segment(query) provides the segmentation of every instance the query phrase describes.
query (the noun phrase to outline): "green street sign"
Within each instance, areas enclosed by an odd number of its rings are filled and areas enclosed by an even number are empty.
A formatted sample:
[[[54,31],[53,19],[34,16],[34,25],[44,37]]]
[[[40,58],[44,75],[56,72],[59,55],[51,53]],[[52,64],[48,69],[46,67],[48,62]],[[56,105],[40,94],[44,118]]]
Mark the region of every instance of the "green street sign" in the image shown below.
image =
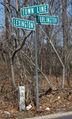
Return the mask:
[[[35,30],[35,22],[30,20],[21,19],[19,18],[14,18],[14,16],[11,20],[11,23],[13,27],[22,28],[22,29]]]
[[[44,14],[48,13],[48,7],[49,9],[48,4],[41,4],[43,5],[38,5],[32,6],[21,8],[20,12],[22,17],[27,16],[33,15],[36,14]]]
[[[36,23],[44,25],[55,25],[59,24],[59,17],[57,16],[50,16],[44,15],[40,15],[36,17]]]

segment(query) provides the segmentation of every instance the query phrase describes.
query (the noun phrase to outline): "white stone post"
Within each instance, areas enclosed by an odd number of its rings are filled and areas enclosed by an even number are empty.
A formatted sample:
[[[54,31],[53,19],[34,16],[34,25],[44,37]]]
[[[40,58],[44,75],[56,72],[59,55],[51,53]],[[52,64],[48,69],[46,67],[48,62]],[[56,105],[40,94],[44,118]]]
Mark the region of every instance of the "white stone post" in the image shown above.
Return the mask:
[[[25,86],[19,86],[19,109],[20,111],[24,111],[25,109]]]

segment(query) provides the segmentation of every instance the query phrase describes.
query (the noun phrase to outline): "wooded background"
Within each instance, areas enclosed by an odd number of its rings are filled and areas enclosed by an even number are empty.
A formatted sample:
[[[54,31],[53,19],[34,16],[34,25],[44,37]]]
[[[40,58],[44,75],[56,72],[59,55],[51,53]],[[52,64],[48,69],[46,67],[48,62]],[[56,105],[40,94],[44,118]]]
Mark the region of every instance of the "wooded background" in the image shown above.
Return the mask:
[[[72,77],[72,16],[70,6],[72,7],[72,1],[70,0],[37,0],[39,1],[33,0],[3,0],[3,2],[0,2],[4,7],[5,19],[5,25],[4,29],[1,33],[0,38],[0,64],[5,65],[5,72],[1,73],[0,74],[1,75],[3,75],[3,77],[7,77],[11,80],[13,88],[15,88],[19,85],[25,85],[29,88],[28,89],[33,88],[35,80],[35,35],[34,31],[30,31],[22,29],[12,27],[11,23],[11,18],[13,17],[17,17],[21,18],[20,12],[20,8],[24,7],[25,6],[31,6],[35,4],[49,4],[49,11],[48,15],[54,16],[53,15],[60,17],[59,18],[59,25],[45,25],[47,26],[41,25],[40,24],[37,30],[38,38],[37,37],[38,57],[38,66],[39,82],[42,76],[46,79],[50,87],[53,88],[54,86],[50,81],[52,76],[54,79],[54,77],[59,78],[58,81],[63,83],[62,80],[63,72],[65,76],[65,80],[70,87],[70,80]],[[32,16],[30,16],[25,19],[31,20],[35,20],[36,19]],[[63,70],[64,67],[64,72]],[[17,82],[18,79],[18,84]]]

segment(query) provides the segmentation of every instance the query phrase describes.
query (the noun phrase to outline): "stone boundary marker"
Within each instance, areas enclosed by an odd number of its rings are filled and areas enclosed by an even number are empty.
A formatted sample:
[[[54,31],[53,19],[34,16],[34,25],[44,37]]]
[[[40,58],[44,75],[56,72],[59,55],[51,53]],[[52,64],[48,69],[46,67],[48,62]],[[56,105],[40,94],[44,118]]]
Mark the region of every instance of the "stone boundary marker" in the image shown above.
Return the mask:
[[[35,117],[31,118],[24,118],[25,119],[56,119],[57,117],[57,119],[62,117],[64,118],[62,119],[66,119],[63,117],[69,116],[72,116],[72,112],[66,112],[64,113],[60,112],[62,113],[53,114],[44,116]],[[72,118],[72,117],[71,117],[71,118]],[[23,119],[23,118],[22,118],[22,119]]]
[[[24,111],[25,109],[25,86],[19,86],[19,109],[20,111]]]

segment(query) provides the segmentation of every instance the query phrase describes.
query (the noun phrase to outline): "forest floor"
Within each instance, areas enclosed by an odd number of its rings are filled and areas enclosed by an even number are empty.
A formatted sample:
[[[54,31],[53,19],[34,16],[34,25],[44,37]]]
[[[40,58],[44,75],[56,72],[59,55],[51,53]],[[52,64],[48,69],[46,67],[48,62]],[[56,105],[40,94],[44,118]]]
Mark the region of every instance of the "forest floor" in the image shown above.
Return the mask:
[[[21,119],[27,117],[27,118],[30,117],[39,116],[37,115],[41,116],[44,115],[53,114],[59,112],[65,112],[72,111],[72,88],[67,86],[66,84],[64,89],[59,88],[61,87],[59,85],[57,89],[57,87],[58,83],[56,78],[55,80],[55,77],[52,77],[51,81],[54,87],[56,84],[56,90],[51,90],[47,92],[46,93],[41,95],[40,100],[40,106],[39,106],[40,108],[38,112],[36,110],[36,106],[35,108],[34,104],[32,100],[28,105],[32,105],[32,108],[29,110],[24,111],[20,112],[18,106],[18,97],[17,92],[15,89],[14,91],[11,84],[11,80],[9,80],[7,76],[5,76],[6,71],[5,67],[1,65],[0,68],[0,119]],[[47,86],[48,88],[47,82],[46,80],[42,80],[41,85],[41,93],[45,91],[46,91]]]

